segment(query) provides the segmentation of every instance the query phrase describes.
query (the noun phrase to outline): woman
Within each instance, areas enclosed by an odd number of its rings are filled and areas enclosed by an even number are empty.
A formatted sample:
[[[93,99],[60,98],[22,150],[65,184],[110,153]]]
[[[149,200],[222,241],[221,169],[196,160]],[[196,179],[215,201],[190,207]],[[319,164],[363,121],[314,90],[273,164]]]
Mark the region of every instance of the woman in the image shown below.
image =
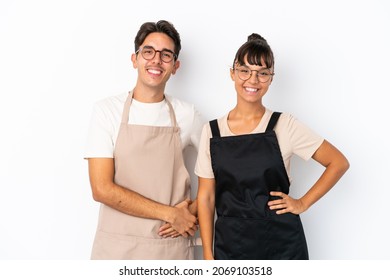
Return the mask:
[[[272,112],[264,106],[262,100],[272,82],[274,73],[274,58],[272,50],[265,39],[257,34],[252,34],[236,53],[230,73],[237,93],[237,104],[228,114],[218,120],[214,120],[204,126],[195,171],[199,178],[198,193],[198,215],[202,241],[204,259],[308,259],[308,251],[304,233],[299,214],[307,210],[333,187],[349,167],[348,161],[338,149],[287,113]],[[289,196],[290,176],[290,159],[295,154],[306,160],[312,158],[325,167],[324,172],[310,189],[299,200]],[[214,232],[214,210],[218,213]]]

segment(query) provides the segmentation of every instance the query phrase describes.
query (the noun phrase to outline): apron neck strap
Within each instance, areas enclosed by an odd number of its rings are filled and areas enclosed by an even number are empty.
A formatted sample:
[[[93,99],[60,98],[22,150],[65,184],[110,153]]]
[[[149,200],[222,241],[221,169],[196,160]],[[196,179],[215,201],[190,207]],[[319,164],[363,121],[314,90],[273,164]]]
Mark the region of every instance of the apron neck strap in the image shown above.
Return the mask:
[[[267,126],[266,131],[272,131],[274,128],[281,114],[281,112],[273,112],[273,114],[272,114],[269,122]]]
[[[171,103],[165,95],[164,97],[169,108],[170,115],[171,121],[172,126],[177,127],[177,122],[174,110],[173,111],[173,107]]]
[[[220,132],[218,124],[217,119],[213,119],[215,120],[210,121],[210,126],[212,133],[213,138],[219,138],[220,136]]]

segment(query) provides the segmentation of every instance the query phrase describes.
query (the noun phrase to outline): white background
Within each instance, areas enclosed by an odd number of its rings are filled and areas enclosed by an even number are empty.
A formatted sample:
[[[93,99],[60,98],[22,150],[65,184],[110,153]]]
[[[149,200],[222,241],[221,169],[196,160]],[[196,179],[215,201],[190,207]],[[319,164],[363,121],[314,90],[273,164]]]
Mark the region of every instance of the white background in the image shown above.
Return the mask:
[[[389,116],[388,112],[390,51],[389,30],[390,22],[388,1],[373,0],[369,1],[250,0],[244,1],[109,1],[97,0],[57,1],[0,0],[0,188],[0,260],[88,260],[96,226],[99,205],[92,200],[86,165],[83,154],[89,120],[93,103],[102,98],[132,89],[137,74],[131,65],[130,57],[134,49],[133,41],[140,25],[146,21],[169,20],[176,26],[182,38],[181,67],[168,84],[167,93],[194,103],[206,120],[222,116],[235,105],[235,90],[229,76],[229,69],[236,51],[250,33],[255,32],[265,37],[275,52],[276,76],[265,100],[266,106],[273,110],[289,112],[338,147],[349,159],[351,168],[331,192],[301,216],[304,224],[311,258],[318,260],[369,260],[390,259],[389,196]],[[294,159],[292,194],[298,196],[303,194],[323,170],[317,163]],[[188,165],[192,167],[195,155],[189,151]]]

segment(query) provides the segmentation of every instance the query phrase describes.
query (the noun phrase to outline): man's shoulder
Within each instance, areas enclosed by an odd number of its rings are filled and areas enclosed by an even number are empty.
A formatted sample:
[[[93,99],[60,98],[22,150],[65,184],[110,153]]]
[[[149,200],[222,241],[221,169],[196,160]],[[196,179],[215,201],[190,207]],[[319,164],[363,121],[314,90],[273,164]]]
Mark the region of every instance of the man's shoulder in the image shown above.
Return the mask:
[[[106,97],[96,101],[94,105],[95,110],[106,112],[113,112],[117,113],[121,111],[122,110],[128,94],[126,93],[122,93],[120,94],[114,95]]]
[[[195,109],[195,106],[191,103],[170,95],[166,95],[166,97],[171,103],[176,112],[176,110],[178,110],[184,112],[190,113],[194,113]]]
[[[98,106],[106,106],[122,104],[122,105],[125,103],[128,93],[120,93],[122,94],[112,95],[98,100],[94,103]]]
[[[95,115],[99,116],[106,119],[106,118],[110,119],[114,118],[115,119],[122,114],[124,104],[126,100],[127,94],[128,93],[121,93],[123,94],[119,94],[106,97],[96,101],[93,105],[93,110]]]

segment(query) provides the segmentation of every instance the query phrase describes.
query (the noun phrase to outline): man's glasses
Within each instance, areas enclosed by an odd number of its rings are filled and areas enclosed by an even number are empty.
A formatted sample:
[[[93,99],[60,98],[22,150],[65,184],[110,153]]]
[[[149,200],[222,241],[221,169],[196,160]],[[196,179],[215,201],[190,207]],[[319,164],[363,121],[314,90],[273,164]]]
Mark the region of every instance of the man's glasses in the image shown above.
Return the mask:
[[[269,81],[270,79],[274,74],[275,73],[272,73],[270,69],[266,68],[258,70],[252,70],[247,67],[243,66],[241,66],[236,68],[233,70],[237,71],[238,76],[241,80],[245,81],[251,78],[252,74],[252,72],[256,72],[256,76],[258,80],[262,83],[265,83]]]
[[[137,53],[141,53],[142,57],[146,60],[150,60],[154,58],[157,52],[161,53],[160,54],[160,58],[163,62],[168,63],[177,58],[177,55],[173,52],[170,50],[155,50],[153,47],[149,46],[145,46],[141,48],[140,48],[136,51],[136,55]]]

